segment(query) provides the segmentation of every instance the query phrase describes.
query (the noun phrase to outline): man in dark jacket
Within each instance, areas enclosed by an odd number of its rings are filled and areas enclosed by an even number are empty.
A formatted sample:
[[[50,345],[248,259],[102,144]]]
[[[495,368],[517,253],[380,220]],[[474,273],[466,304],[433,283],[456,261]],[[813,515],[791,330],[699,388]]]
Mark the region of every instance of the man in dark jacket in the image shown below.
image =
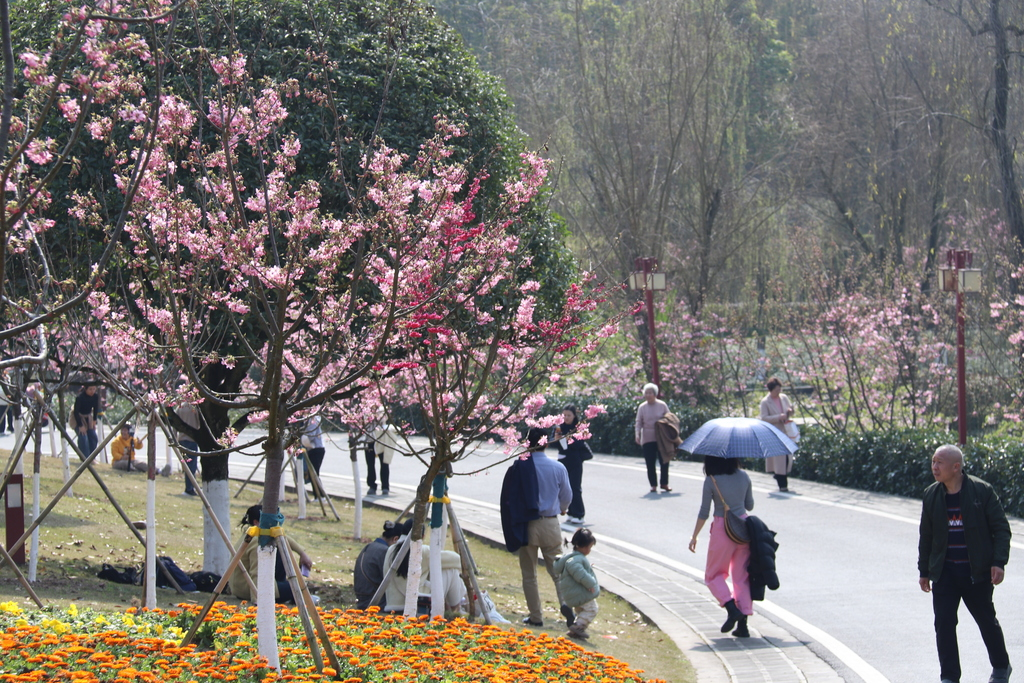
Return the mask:
[[[918,564],[921,590],[932,593],[941,683],[959,683],[961,674],[956,630],[958,605],[963,601],[978,624],[993,667],[990,683],[1007,683],[1011,670],[1002,630],[996,617],[992,598],[994,586],[1002,582],[1010,547],[1010,527],[997,495],[988,483],[963,473],[963,454],[957,446],[945,445],[938,448],[932,458],[932,473],[936,481],[925,491],[921,521]]]

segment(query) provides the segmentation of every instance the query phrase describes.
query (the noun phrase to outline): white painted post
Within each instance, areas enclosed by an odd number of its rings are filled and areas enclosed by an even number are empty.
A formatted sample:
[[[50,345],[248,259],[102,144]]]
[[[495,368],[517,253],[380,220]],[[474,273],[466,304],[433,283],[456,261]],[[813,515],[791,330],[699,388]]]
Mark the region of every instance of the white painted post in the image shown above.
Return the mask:
[[[280,664],[276,628],[275,601],[275,579],[276,547],[272,544],[257,549],[257,625],[259,654],[266,658],[270,667],[280,672]],[[253,543],[257,543],[259,539],[253,539]]]

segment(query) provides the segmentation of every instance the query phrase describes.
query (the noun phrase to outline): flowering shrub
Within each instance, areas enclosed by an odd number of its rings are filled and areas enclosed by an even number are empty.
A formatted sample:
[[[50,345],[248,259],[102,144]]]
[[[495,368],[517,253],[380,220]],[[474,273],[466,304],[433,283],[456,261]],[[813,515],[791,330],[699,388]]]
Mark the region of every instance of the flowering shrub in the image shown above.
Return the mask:
[[[460,619],[450,621],[402,618],[370,612],[336,610],[320,614],[343,670],[325,669],[322,675],[315,670],[296,609],[282,609],[278,619],[281,671],[273,671],[257,653],[255,643],[255,606],[245,610],[218,602],[208,616],[202,630],[212,639],[212,648],[180,647],[181,638],[199,608],[183,605],[183,611],[137,611],[131,608],[125,614],[104,614],[77,609],[24,612],[14,603],[0,603],[0,682],[70,681],[127,683],[131,681],[236,681],[243,682],[340,680],[346,683],[388,681],[444,681],[467,680],[502,682],[590,680],[609,683],[645,681],[640,672],[613,658],[586,650],[564,638],[469,623]]]

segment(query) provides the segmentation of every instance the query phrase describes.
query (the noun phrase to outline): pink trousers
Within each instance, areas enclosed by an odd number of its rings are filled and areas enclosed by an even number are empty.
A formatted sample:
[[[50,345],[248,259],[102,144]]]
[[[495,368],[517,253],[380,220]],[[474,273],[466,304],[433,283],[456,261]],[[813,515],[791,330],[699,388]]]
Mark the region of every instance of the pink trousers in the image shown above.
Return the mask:
[[[749,545],[735,543],[728,538],[721,518],[714,516],[711,526],[705,573],[705,582],[713,595],[722,606],[732,598],[742,613],[746,615],[753,614],[751,595],[747,567],[750,555]],[[732,589],[726,580],[731,577]]]

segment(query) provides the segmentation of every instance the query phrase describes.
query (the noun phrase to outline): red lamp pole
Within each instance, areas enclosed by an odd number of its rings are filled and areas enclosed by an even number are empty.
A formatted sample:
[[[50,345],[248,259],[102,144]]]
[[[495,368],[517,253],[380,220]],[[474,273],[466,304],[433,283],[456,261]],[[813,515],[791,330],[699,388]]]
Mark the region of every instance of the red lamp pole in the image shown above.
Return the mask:
[[[653,383],[660,387],[660,377],[658,359],[656,347],[654,296],[651,274],[657,266],[655,258],[638,258],[635,262],[635,267],[643,272],[644,280],[645,304],[646,310]]]
[[[965,250],[948,250],[947,259],[949,265],[954,271],[956,286],[957,379],[958,399],[957,403],[958,415],[958,439],[961,446],[966,445],[967,435],[966,381],[965,362],[965,317],[963,305],[963,289],[960,275],[960,271],[971,266],[972,252]]]

